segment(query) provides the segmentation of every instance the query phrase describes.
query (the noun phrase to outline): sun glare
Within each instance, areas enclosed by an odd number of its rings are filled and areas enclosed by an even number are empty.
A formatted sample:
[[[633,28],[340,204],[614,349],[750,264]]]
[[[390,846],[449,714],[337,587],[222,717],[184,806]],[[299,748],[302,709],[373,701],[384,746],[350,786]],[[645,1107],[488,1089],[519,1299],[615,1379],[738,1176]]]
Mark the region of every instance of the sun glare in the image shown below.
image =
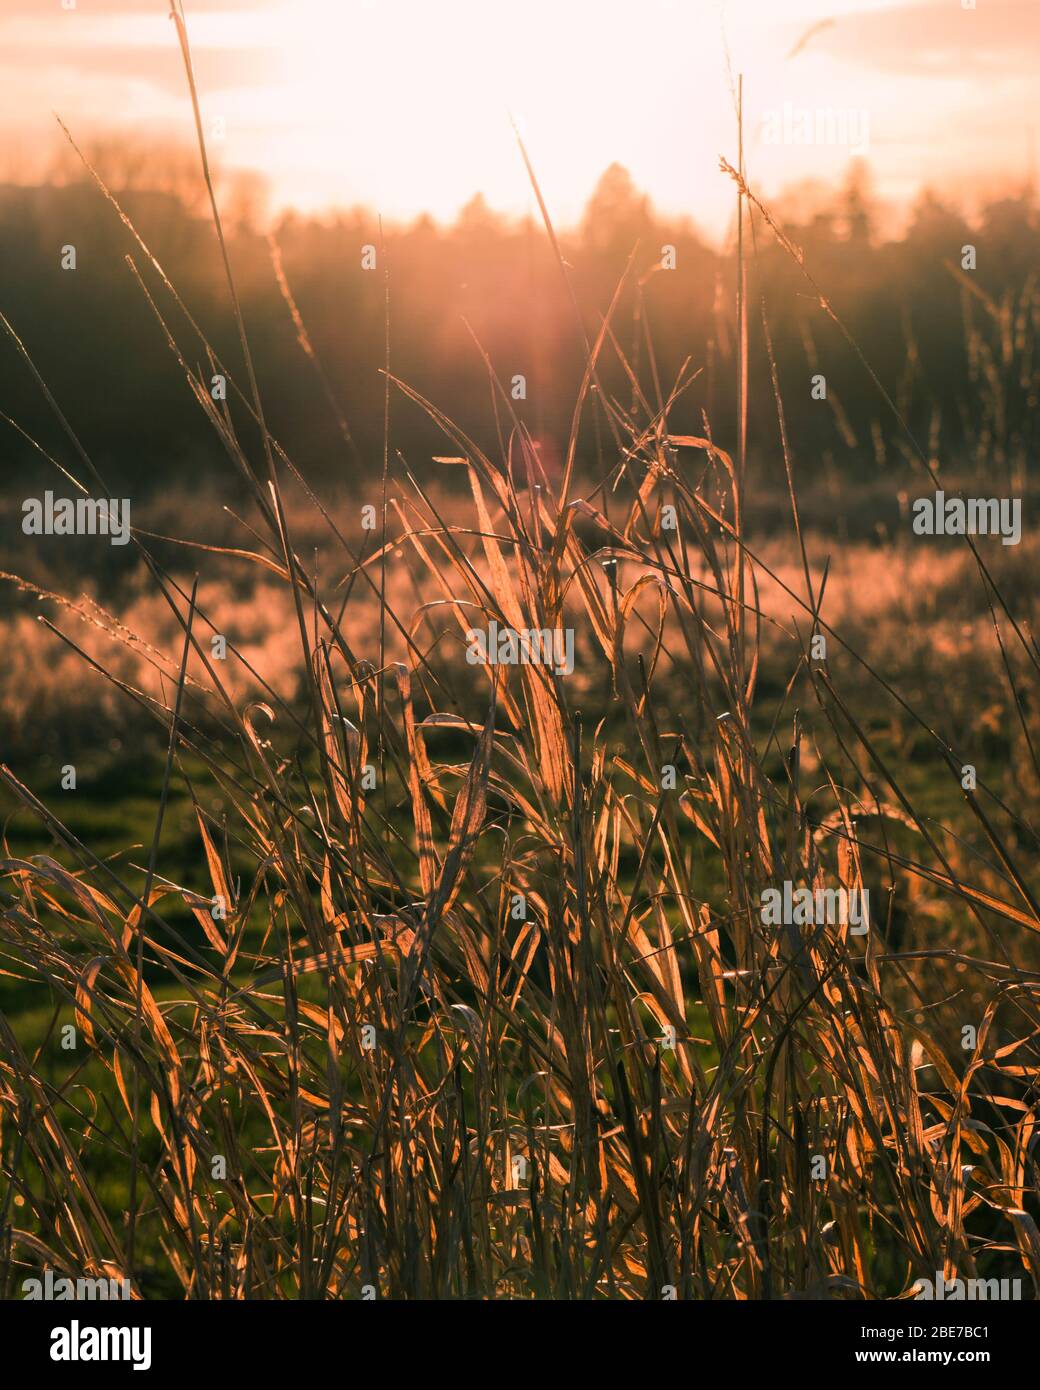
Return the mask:
[[[632,82],[632,49],[647,47],[630,8],[611,3],[596,8],[596,24],[587,3],[561,7],[537,0],[521,9],[463,0],[441,7],[405,3],[336,5],[309,0],[283,8],[279,87],[267,95],[279,104],[280,118],[265,123],[266,159],[283,171],[294,200],[308,206],[363,195],[392,213],[422,208],[447,216],[477,190],[498,206],[525,205],[528,195],[510,124],[511,115],[528,144],[546,193],[563,216],[575,216],[600,172],[614,159],[646,165],[648,182],[667,177],[679,142],[692,171],[698,157],[709,168],[717,152],[702,118],[691,121],[683,109],[690,99],[671,72],[668,80],[637,89]],[[659,6],[638,23],[658,24],[662,39],[671,30],[695,50],[712,39],[712,7],[680,13]],[[698,90],[725,99],[724,77],[716,71]],[[733,122],[723,105],[721,120]]]

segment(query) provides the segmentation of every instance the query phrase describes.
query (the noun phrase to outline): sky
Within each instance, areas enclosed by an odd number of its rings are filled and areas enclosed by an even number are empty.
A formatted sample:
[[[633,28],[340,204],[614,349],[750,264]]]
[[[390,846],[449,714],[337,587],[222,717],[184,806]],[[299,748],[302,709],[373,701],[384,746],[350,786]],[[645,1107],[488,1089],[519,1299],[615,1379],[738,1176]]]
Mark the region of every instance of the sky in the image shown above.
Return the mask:
[[[312,212],[364,202],[392,220],[426,211],[447,220],[478,191],[496,209],[519,214],[532,211],[532,196],[509,121],[517,121],[555,221],[573,223],[605,166],[620,161],[663,212],[688,214],[710,234],[721,235],[733,213],[733,186],[717,168],[720,154],[736,162],[735,80],[743,76],[745,155],[751,185],[766,198],[799,181],[840,179],[853,156],[865,157],[882,200],[906,205],[926,183],[970,202],[1026,177],[1033,158],[1040,66],[1040,0],[927,0],[912,4],[881,0],[183,0],[211,153],[220,167],[258,170],[268,182],[270,211],[290,205]],[[169,0],[0,0],[0,177],[24,177],[56,143],[54,112],[79,139],[130,132],[138,142],[188,141],[194,130]]]

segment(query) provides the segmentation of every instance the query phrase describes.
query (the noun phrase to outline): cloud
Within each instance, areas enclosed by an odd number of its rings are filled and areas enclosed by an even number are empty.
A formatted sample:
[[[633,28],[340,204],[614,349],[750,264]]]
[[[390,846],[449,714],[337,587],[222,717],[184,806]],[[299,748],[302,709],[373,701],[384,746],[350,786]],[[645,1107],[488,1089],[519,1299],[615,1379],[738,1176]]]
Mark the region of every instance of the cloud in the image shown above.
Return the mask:
[[[38,0],[31,13],[17,0],[4,0],[4,13],[0,21],[0,50],[4,66],[46,71],[56,88],[49,94],[52,105],[59,100],[61,88],[80,76],[136,81],[166,93],[184,90],[184,72],[175,30],[163,3],[144,10],[138,0],[90,0],[90,9],[40,11]],[[277,67],[279,41],[282,36],[277,5],[235,0],[192,1],[187,19],[194,63],[201,85],[210,92],[241,86],[254,86],[268,80]]]
[[[50,0],[55,22],[69,24],[81,19],[99,16],[115,16],[126,17],[161,14],[164,18],[169,12],[169,0],[155,0],[154,4],[143,0],[78,0],[76,10],[64,11],[59,0]],[[184,11],[190,27],[192,15],[223,11],[247,12],[274,6],[279,0],[185,0]],[[4,18],[26,17],[41,18],[42,0],[4,0]]]
[[[1015,75],[1035,72],[1040,55],[1040,32],[1036,0],[980,0],[976,10],[965,10],[954,0],[937,0],[933,3],[901,5],[885,10],[847,14],[813,36],[810,51],[875,69],[918,76],[968,79],[984,76],[990,81],[997,72]],[[802,35],[798,26],[791,25],[792,44]]]

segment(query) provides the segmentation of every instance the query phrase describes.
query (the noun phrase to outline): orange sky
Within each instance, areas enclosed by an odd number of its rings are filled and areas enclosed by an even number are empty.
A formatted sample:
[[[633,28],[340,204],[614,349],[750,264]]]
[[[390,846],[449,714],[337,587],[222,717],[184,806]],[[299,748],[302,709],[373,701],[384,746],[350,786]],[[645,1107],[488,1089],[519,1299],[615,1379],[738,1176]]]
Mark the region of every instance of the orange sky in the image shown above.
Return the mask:
[[[447,218],[478,189],[497,208],[524,213],[532,203],[507,116],[516,114],[554,217],[563,224],[577,216],[600,171],[614,159],[625,164],[663,210],[688,212],[711,233],[723,232],[732,208],[732,187],[716,168],[719,153],[734,158],[734,120],[727,66],[744,73],[746,153],[751,183],[769,195],[798,179],[839,177],[853,153],[864,149],[884,199],[907,200],[925,181],[971,195],[1023,177],[1029,165],[1040,68],[1040,0],[978,0],[974,11],[953,0],[908,4],[880,0],[209,0],[184,0],[207,124],[222,120],[227,133],[211,147],[220,164],[260,169],[269,181],[274,208],[290,202],[310,210],[362,201],[392,218],[426,209]],[[130,128],[140,138],[190,137],[190,110],[167,0],[59,0],[0,0],[0,128],[11,169],[24,171],[52,141],[53,111],[80,137]]]

